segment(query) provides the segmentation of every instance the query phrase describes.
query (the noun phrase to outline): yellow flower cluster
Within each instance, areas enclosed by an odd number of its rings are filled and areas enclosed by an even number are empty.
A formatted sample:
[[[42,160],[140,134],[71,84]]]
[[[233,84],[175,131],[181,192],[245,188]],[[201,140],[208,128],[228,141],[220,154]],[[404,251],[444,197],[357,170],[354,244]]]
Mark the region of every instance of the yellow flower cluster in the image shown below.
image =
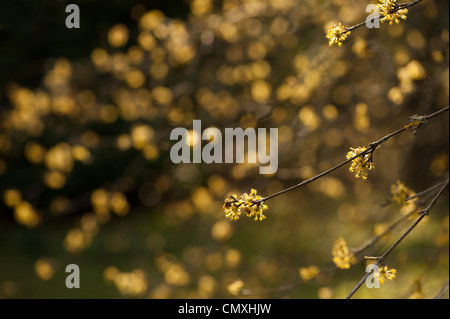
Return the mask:
[[[137,296],[141,295],[147,291],[148,287],[148,283],[145,272],[140,269],[136,269],[130,272],[120,272],[116,267],[110,266],[104,270],[104,277],[107,282],[113,282],[120,294],[128,297],[133,296]]]
[[[355,260],[353,253],[351,253],[345,241],[342,237],[341,237],[336,240],[332,249],[333,262],[335,263],[337,267],[342,269],[346,269],[350,268],[350,264],[354,262]]]
[[[410,196],[410,191],[401,181],[397,181],[396,184],[391,185],[391,189],[392,199],[395,202],[400,205],[404,205],[406,201],[406,198]]]
[[[416,204],[417,198],[409,199],[411,200],[406,200],[407,198],[415,195],[415,192],[414,192],[405,186],[403,182],[397,181],[396,184],[391,185],[391,187],[392,201],[396,203],[401,206],[401,212],[405,215],[411,212],[416,208]]]
[[[267,218],[263,213],[268,207],[261,201],[262,197],[259,195],[257,195],[257,189],[251,189],[250,195],[245,192],[238,201],[236,194],[231,195],[225,199],[225,202],[223,206],[225,213],[225,217],[235,221],[238,220],[241,213],[245,212],[248,217],[254,217],[255,222],[257,220],[261,221]]]
[[[370,154],[365,154],[365,155],[357,157],[352,160],[352,163],[349,169],[350,172],[355,173],[355,177],[357,178],[361,177],[363,180],[367,179],[367,171],[373,169],[374,165],[371,159]],[[356,149],[354,148],[349,148],[352,150],[347,153],[346,158],[349,159],[367,150],[366,149],[365,147],[357,147]]]
[[[388,266],[383,266],[385,267],[381,267],[378,272],[375,272],[375,278],[378,278],[379,282],[382,284],[388,279],[392,281],[395,278],[397,270],[393,268],[392,269],[388,269]]]
[[[339,23],[338,25],[330,26],[326,36],[329,40],[329,44],[330,46],[336,43],[339,47],[342,46],[342,42],[347,38],[351,31],[347,31],[346,27]]]
[[[389,21],[390,26],[393,22],[398,23],[400,22],[400,19],[406,20],[406,14],[408,13],[408,9],[397,9],[398,5],[396,0],[380,0],[380,3],[378,4],[377,5],[380,11],[380,15],[382,16],[380,20],[382,22]]]

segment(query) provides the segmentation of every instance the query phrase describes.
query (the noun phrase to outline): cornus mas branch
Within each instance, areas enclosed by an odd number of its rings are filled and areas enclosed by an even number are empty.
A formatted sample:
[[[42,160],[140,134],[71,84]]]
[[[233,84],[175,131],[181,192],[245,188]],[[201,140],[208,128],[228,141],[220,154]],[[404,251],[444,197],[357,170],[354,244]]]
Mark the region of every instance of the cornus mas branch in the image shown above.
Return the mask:
[[[419,126],[423,124],[428,120],[444,113],[450,109],[447,107],[429,115],[419,116],[415,116],[411,117],[411,123],[389,134],[374,142],[370,143],[368,148],[360,153],[321,173],[309,179],[303,181],[286,189],[265,197],[253,203],[257,204],[263,202],[292,190],[300,187],[310,183],[334,171],[361,156],[364,156],[368,154],[372,155],[375,150],[383,143],[387,141],[394,136],[403,132],[414,126],[413,124],[416,122],[421,122],[417,124],[416,131]],[[420,121],[416,120],[420,118]]]
[[[408,9],[406,8],[416,5],[423,0],[415,0],[409,3],[397,4],[395,0],[379,0],[378,4],[367,5],[366,11],[372,7],[372,13],[374,5],[376,9],[376,16],[371,14],[367,17],[366,21],[360,23],[350,27],[343,26],[342,23],[329,27],[326,37],[329,41],[329,45],[337,44],[340,47],[353,30],[365,25],[369,28],[378,27],[380,22],[389,21],[389,24],[397,23],[407,18]],[[382,14],[379,14],[380,10]]]
[[[358,255],[372,246],[379,240],[384,236],[406,220],[417,211],[413,211],[403,216],[399,219],[393,223],[381,233],[369,239],[366,243],[359,247],[355,249],[350,249],[354,255]],[[443,181],[431,187],[412,196],[405,198],[405,202],[409,201],[416,198],[420,197],[434,190],[442,187],[448,181]]]
[[[400,10],[408,8],[413,6],[416,5],[422,1],[423,0],[415,0],[408,3],[400,4],[399,4],[389,13],[394,13]],[[365,21],[360,23],[359,23],[350,27],[344,27],[345,31],[352,31],[362,26],[366,25],[367,21]],[[376,20],[380,20],[385,17],[383,16],[385,15],[379,15],[368,21],[374,23]]]
[[[393,243],[388,249],[387,249],[383,255],[378,258],[374,265],[378,267],[383,263],[386,258],[398,245],[402,241],[420,222],[425,216],[428,216],[432,208],[435,204],[445,189],[448,185],[449,179],[447,178],[446,182],[440,189],[436,195],[431,201],[429,205],[423,210],[417,213],[421,216]],[[366,280],[368,276],[372,274],[374,270],[366,273],[365,275],[352,290],[346,298],[346,299],[350,299],[354,294],[362,285]]]
[[[405,201],[407,201],[411,200],[415,198],[421,197],[421,196],[431,192],[436,189],[437,189],[442,186],[445,182],[445,181],[442,182],[437,184],[429,188],[414,195],[408,196],[410,197],[405,198]],[[392,200],[388,200],[384,203],[380,205],[382,206],[386,206],[392,203],[394,201]]]
[[[299,287],[310,280],[306,280],[300,279],[298,280],[275,287],[251,289],[247,288],[242,289],[240,295],[244,296],[248,296],[264,294],[270,294],[281,293],[293,290]],[[353,255],[356,256],[360,255],[361,253],[371,247],[390,231],[391,231],[401,224],[414,214],[416,213],[416,211],[412,211],[391,224],[389,227],[380,234],[373,237],[368,240],[362,245],[358,248],[350,249]],[[448,181],[444,181],[436,184],[412,196],[405,198],[405,202],[422,196],[434,190],[443,186]],[[336,265],[322,267],[316,277],[321,274],[327,274],[333,273],[338,269]],[[367,259],[371,259],[378,260],[378,257],[364,257]]]

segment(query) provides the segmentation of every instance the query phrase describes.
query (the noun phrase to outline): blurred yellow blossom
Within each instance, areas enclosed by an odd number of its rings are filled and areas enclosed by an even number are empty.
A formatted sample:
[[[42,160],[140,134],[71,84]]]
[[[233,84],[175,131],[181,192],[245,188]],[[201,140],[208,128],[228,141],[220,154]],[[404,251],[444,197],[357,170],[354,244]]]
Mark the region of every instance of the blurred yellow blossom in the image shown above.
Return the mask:
[[[82,230],[78,228],[73,228],[68,231],[64,240],[64,246],[67,251],[74,254],[78,254],[79,253],[90,245],[92,241],[92,234],[90,233],[85,232]]]
[[[406,203],[406,199],[409,197],[414,195],[415,193],[408,189],[403,182],[397,180],[396,184],[391,185],[392,202],[393,201],[397,203],[397,204],[402,206]]]
[[[116,287],[120,293],[124,296],[138,296],[142,294],[147,291],[148,287],[148,282],[145,275],[144,271],[140,269],[136,269],[131,272],[121,272],[108,267],[105,271],[105,276],[112,277],[114,278],[113,281]]]
[[[131,137],[133,144],[133,146],[137,149],[143,149],[148,143],[152,138],[154,134],[154,130],[150,126],[143,124],[137,124],[132,127],[131,132]]]
[[[44,159],[46,152],[46,148],[41,145],[35,142],[30,141],[25,144],[24,153],[26,157],[31,163],[36,164],[41,164]]]
[[[111,208],[113,212],[120,216],[124,216],[128,213],[130,208],[126,198],[122,193],[118,192],[115,192],[111,194],[110,202]]]
[[[193,0],[191,3],[191,11],[194,15],[199,16],[209,13],[212,9],[213,5],[212,0]]]
[[[337,267],[342,269],[346,269],[350,268],[350,264],[354,262],[355,260],[353,253],[351,253],[345,241],[342,237],[339,237],[335,242],[333,246],[332,252],[333,260]]]
[[[14,217],[17,222],[24,225],[29,228],[34,228],[39,222],[40,218],[38,214],[31,204],[25,201],[23,201],[15,205],[14,213]]]
[[[45,258],[40,258],[35,262],[34,267],[35,271],[39,278],[45,281],[50,279],[53,277],[54,271],[52,264],[49,259]]]
[[[48,168],[53,170],[57,170],[63,172],[70,172],[73,168],[73,161],[72,148],[66,143],[60,143],[49,149],[45,157],[45,161]]]
[[[184,268],[180,265],[176,264],[170,264],[164,273],[164,277],[166,282],[169,284],[176,286],[184,286],[188,284],[190,282],[191,278],[190,274],[186,272]]]
[[[62,173],[56,170],[49,170],[51,171],[47,171],[44,175],[44,182],[51,188],[55,189],[59,189],[63,187],[65,185],[66,181],[66,176]]]
[[[229,239],[230,239],[233,234],[233,229],[229,223],[223,220],[220,220],[215,223],[212,227],[211,232],[212,237],[217,241],[221,242],[225,242]]]
[[[313,266],[305,267],[300,267],[299,271],[300,277],[301,277],[303,281],[308,281],[316,277],[319,273],[319,269],[317,266],[311,265]]]
[[[123,24],[118,24],[116,25],[115,25],[109,30],[108,35],[108,41],[112,47],[119,47],[123,46],[127,43],[129,35],[129,31],[127,27]]]
[[[116,267],[112,266],[108,266],[103,272],[103,276],[105,280],[105,281],[109,282],[113,282],[116,276],[119,272],[119,271]]]
[[[6,206],[10,207],[14,207],[19,204],[22,200],[22,196],[19,190],[15,189],[9,189],[5,191],[3,195],[3,199]]]
[[[235,280],[235,281],[227,286],[227,288],[228,292],[234,296],[238,296],[241,292],[244,286],[244,284],[242,280]]]
[[[87,161],[90,157],[90,153],[88,149],[85,147],[81,145],[73,145],[72,148],[72,155],[75,160],[83,162],[87,162]]]

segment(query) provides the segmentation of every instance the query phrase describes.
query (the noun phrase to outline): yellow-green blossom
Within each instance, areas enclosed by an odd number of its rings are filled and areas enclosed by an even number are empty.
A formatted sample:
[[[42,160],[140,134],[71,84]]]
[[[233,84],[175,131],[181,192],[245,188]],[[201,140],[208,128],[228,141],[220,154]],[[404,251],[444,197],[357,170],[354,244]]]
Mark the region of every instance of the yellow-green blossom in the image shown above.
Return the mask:
[[[408,189],[401,181],[397,181],[396,184],[391,185],[391,188],[392,200],[398,204],[403,206],[406,202],[406,198],[413,196],[415,193]]]
[[[241,195],[239,201],[236,194],[231,195],[225,199],[225,202],[223,206],[225,213],[225,217],[235,221],[239,219],[241,213],[245,213],[249,217],[253,217],[255,221],[259,220],[260,221],[266,219],[266,216],[262,213],[269,207],[262,202],[262,196],[258,195],[256,189],[251,189],[250,194],[245,193]]]
[[[233,194],[226,198],[223,207],[225,212],[225,216],[231,220],[235,220],[234,221],[238,220],[241,213],[239,207],[240,209],[240,205],[238,200],[236,199],[237,195]]]
[[[227,288],[228,292],[234,296],[238,296],[241,292],[244,286],[244,284],[242,280],[235,280],[234,282],[229,285],[228,286]]]
[[[350,268],[350,264],[354,262],[355,258],[353,254],[349,249],[345,241],[342,237],[339,237],[335,242],[332,251],[333,261],[336,265],[337,267],[342,269],[346,269]]]
[[[339,47],[342,46],[342,42],[347,38],[350,33],[351,32],[346,29],[347,28],[340,23],[339,24],[334,26],[330,26],[326,36],[329,40],[329,44],[330,46],[334,44],[334,43],[338,44]]]
[[[311,265],[313,266],[305,267],[300,267],[299,271],[300,277],[301,277],[303,281],[308,281],[316,277],[319,273],[319,269],[317,266]]]
[[[378,272],[375,272],[375,278],[378,278],[379,282],[382,284],[388,279],[392,281],[395,278],[397,270],[393,268],[392,269],[388,269],[388,266],[383,266],[385,267],[381,267]]]
[[[380,3],[376,5],[378,6],[380,13],[381,17],[380,21],[382,22],[389,21],[389,25],[394,23],[392,22],[399,23],[401,19],[405,20],[407,18],[406,15],[408,13],[408,9],[398,9],[397,11],[398,5],[396,0],[378,0],[380,1]]]
[[[355,173],[355,177],[357,178],[361,177],[363,180],[367,179],[367,171],[372,169],[374,166],[373,162],[372,162],[370,154],[364,154],[366,155],[359,156],[353,159],[349,171]],[[365,147],[357,147],[356,149],[354,148],[349,148],[352,150],[347,153],[347,154],[346,158],[349,159],[367,150],[366,149]]]

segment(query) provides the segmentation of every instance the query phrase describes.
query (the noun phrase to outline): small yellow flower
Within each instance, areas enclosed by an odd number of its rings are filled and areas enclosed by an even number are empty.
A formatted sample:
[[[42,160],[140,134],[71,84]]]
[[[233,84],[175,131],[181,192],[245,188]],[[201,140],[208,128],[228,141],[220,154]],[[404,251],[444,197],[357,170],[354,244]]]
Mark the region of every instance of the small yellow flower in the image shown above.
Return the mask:
[[[346,269],[350,268],[350,264],[354,262],[355,258],[348,248],[346,243],[344,239],[341,237],[335,241],[332,251],[333,261],[336,265],[337,267],[342,269]]]
[[[365,154],[365,155],[357,157],[356,158],[352,160],[352,163],[349,169],[349,171],[355,173],[355,177],[357,178],[361,177],[363,180],[367,179],[367,171],[373,169],[374,165],[371,159],[371,155],[369,154]],[[365,147],[357,147],[356,149],[354,148],[349,148],[352,150],[347,153],[346,158],[349,159],[367,150],[366,149]]]
[[[230,218],[230,220],[234,220],[234,221],[238,220],[241,213],[239,209],[240,205],[239,201],[236,199],[237,195],[233,194],[226,198],[223,206],[225,213],[226,218]]]
[[[259,220],[260,221],[266,219],[266,216],[262,213],[269,207],[261,201],[262,197],[258,195],[256,189],[251,189],[250,195],[246,193],[240,196],[239,201],[236,194],[231,195],[225,199],[225,202],[223,206],[225,213],[226,218],[229,218],[234,221],[238,220],[241,213],[245,213],[249,217],[253,217],[255,221]]]
[[[314,278],[319,274],[319,270],[317,266],[311,265],[313,266],[305,267],[300,267],[299,271],[300,277],[301,277],[303,281],[308,281]]]
[[[383,266],[385,267],[381,267],[378,272],[375,272],[375,278],[378,278],[379,282],[382,284],[388,279],[392,281],[396,276],[396,274],[397,270],[393,268],[392,269],[388,269],[388,266]]]
[[[228,286],[227,288],[228,292],[234,296],[238,296],[241,292],[244,286],[244,283],[240,280],[235,280],[234,282],[229,285]]]
[[[397,10],[398,7],[397,0],[380,0],[380,3],[378,4],[377,5],[380,11],[380,15],[383,17],[379,20],[382,22],[389,21],[390,26],[393,22],[398,23],[400,22],[400,19],[406,20],[406,14],[408,13],[408,9],[401,9]]]
[[[346,27],[339,23],[339,24],[334,26],[330,26],[326,36],[329,40],[329,46],[333,45],[334,43],[338,44],[339,47],[342,46],[342,42],[347,38],[351,31],[347,31]]]

